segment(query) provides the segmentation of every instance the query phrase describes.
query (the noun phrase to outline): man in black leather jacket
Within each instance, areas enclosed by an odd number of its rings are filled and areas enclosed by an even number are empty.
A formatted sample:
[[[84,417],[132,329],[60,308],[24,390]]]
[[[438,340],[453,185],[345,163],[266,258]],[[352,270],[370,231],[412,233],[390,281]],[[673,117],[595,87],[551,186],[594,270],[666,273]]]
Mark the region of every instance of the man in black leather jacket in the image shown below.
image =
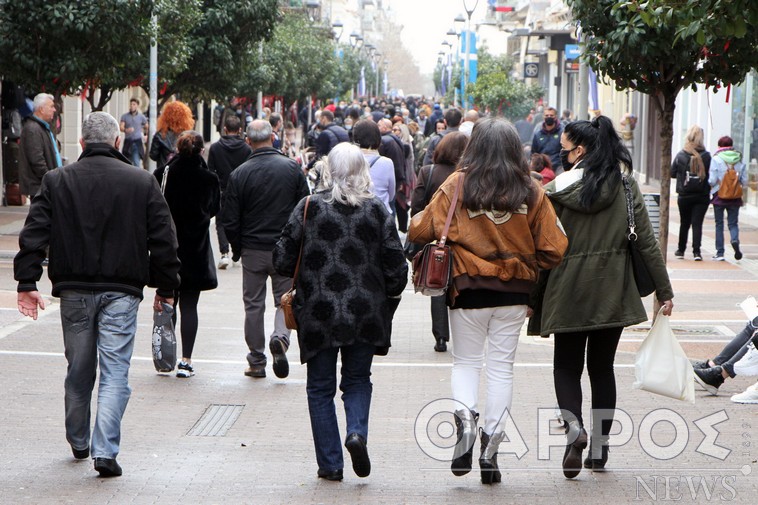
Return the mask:
[[[266,366],[264,316],[265,311],[266,281],[270,276],[276,310],[275,327],[270,339],[269,348],[274,360],[273,369],[276,376],[282,378],[288,376],[289,368],[285,354],[289,346],[290,330],[285,327],[283,314],[279,308],[281,296],[291,287],[292,279],[278,275],[272,264],[272,252],[292,211],[301,199],[308,195],[309,191],[305,177],[298,164],[273,147],[273,134],[270,122],[263,120],[254,120],[247,130],[247,141],[254,151],[250,158],[231,174],[228,181],[220,220],[232,249],[234,262],[241,258],[243,269],[243,297],[246,312],[245,327],[245,337],[249,350],[247,357],[249,367],[245,372],[246,376],[261,378],[266,376],[265,371]]]

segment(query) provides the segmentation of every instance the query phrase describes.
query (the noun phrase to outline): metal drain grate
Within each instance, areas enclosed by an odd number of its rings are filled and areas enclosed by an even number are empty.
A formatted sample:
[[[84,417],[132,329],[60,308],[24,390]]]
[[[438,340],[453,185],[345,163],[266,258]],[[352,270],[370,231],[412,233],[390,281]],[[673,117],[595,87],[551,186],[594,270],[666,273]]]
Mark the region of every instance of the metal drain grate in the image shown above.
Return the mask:
[[[670,327],[675,336],[683,336],[687,335],[698,336],[717,336],[721,337],[725,336],[725,333],[717,328],[712,326],[694,326],[679,325]],[[638,333],[642,333],[647,334],[651,328],[648,327],[634,327],[630,328],[626,328],[623,332]]]
[[[211,404],[187,434],[187,436],[195,436],[218,437],[224,436],[237,420],[245,405]]]

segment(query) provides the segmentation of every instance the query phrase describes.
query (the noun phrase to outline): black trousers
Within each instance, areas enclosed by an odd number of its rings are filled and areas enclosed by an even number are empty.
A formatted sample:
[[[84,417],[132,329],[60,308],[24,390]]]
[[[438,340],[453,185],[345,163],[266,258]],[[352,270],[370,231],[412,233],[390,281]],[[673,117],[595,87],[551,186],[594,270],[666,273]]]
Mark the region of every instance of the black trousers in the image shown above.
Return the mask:
[[[700,254],[702,231],[702,227],[709,205],[709,201],[707,197],[696,196],[695,198],[688,196],[679,196],[677,201],[680,217],[680,223],[678,243],[678,250],[682,252],[686,251],[687,242],[690,226],[692,229],[692,238],[693,254]]]
[[[584,367],[585,350],[587,358],[587,366],[592,392],[592,409],[616,409],[616,385],[613,365],[616,351],[624,327],[569,333],[560,333],[555,335],[554,359],[554,382],[559,408],[572,413],[583,427],[581,378]],[[602,416],[602,435],[609,435],[613,418],[605,412],[596,412]],[[564,413],[564,420],[568,421],[570,416]],[[593,426],[594,420],[599,418],[593,417]]]

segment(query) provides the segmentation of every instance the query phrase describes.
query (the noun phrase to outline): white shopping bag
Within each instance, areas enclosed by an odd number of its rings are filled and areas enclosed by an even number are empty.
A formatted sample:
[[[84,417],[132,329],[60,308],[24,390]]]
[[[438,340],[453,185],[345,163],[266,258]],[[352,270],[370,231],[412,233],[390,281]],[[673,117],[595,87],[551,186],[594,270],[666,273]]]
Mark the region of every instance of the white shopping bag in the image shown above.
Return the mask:
[[[647,336],[641,345],[636,355],[635,368],[636,380],[632,387],[679,400],[695,403],[694,388],[694,374],[692,366],[670,328],[669,317],[663,315],[661,310]]]

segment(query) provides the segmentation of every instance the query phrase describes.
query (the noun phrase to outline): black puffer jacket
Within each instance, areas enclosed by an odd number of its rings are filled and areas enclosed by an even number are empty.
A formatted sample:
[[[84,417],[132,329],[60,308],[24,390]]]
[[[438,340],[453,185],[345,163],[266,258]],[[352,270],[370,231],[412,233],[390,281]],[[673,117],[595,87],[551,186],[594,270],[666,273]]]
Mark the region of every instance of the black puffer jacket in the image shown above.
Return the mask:
[[[705,150],[698,151],[705,167],[705,174],[702,179],[698,178],[697,174],[689,172],[692,155],[682,150],[675,157],[672,163],[671,170],[671,178],[677,179],[676,190],[680,197],[695,198],[709,200],[710,186],[708,182],[711,159],[710,153]]]
[[[223,226],[232,249],[235,260],[240,257],[242,249],[249,249],[269,251],[273,249],[293,209],[299,201],[310,193],[304,174],[297,163],[272,147],[266,147],[255,150],[248,160],[231,173],[225,193],[223,208],[218,222]]]
[[[393,219],[381,201],[375,197],[355,207],[325,202],[323,193],[311,196],[306,222],[303,228],[304,199],[295,208],[274,250],[273,261],[278,274],[293,277],[303,235],[303,249],[294,306],[298,327],[298,338],[301,354],[301,362],[305,363],[321,350],[361,343],[376,345],[377,354],[384,354],[389,346],[392,315],[397,300],[386,297],[401,295],[407,281],[407,267]]]
[[[217,277],[209,233],[210,220],[219,210],[220,203],[219,182],[215,174],[210,171],[200,155],[186,157],[177,155],[167,166],[156,170],[155,175],[159,183],[162,183],[166,168],[168,173],[164,194],[177,230],[178,246],[178,255],[181,262],[181,281],[180,290],[200,291],[217,288]]]

